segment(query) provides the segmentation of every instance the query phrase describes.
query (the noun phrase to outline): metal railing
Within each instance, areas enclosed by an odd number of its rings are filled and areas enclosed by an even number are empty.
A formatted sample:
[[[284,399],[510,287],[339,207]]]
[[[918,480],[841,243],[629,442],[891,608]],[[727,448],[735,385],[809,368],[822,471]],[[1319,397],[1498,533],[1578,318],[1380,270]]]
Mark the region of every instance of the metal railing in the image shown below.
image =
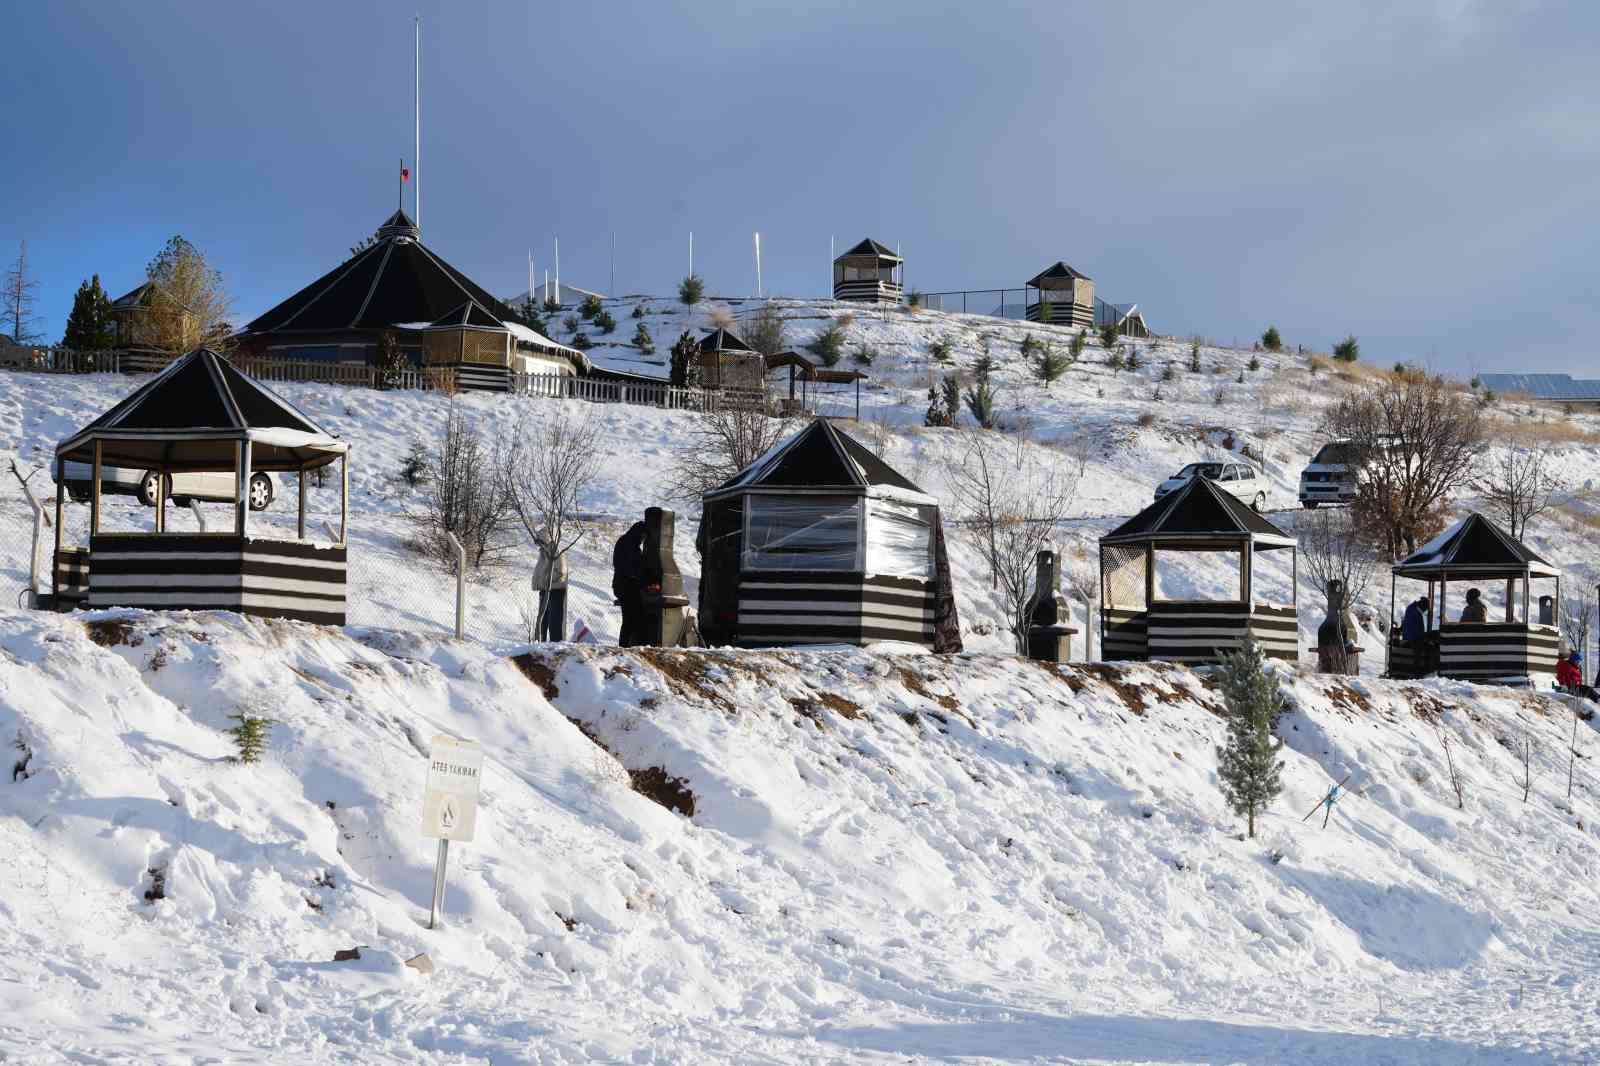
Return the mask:
[[[767,405],[766,390],[712,389],[690,386],[676,386],[666,383],[583,377],[557,374],[517,374],[512,376],[512,390],[515,394],[556,399],[573,399],[599,403],[619,403],[703,412],[727,409],[764,409]]]

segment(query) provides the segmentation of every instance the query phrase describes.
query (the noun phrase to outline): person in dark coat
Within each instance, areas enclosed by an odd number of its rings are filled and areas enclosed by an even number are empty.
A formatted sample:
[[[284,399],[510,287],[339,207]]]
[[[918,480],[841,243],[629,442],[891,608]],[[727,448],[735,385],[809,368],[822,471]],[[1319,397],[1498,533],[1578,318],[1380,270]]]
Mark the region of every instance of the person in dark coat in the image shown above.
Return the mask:
[[[639,521],[630,527],[616,542],[613,553],[613,576],[612,589],[622,613],[622,623],[618,644],[624,647],[633,646],[641,642],[643,626],[643,547],[646,531],[645,522]]]
[[[1466,603],[1460,615],[1460,623],[1487,623],[1487,607],[1482,598],[1481,590],[1473,588],[1466,593]]]
[[[1401,640],[1411,652],[1418,674],[1427,672],[1429,666],[1426,643],[1428,627],[1428,613],[1432,607],[1428,597],[1422,596],[1408,605],[1404,614],[1401,625]]]

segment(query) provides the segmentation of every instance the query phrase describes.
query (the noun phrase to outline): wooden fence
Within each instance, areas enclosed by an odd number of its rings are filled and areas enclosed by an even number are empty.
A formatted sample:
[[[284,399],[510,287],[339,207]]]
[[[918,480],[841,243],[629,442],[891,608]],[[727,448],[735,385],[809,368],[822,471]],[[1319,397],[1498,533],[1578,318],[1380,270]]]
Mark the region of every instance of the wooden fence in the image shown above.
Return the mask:
[[[379,369],[365,364],[281,359],[262,357],[232,358],[232,365],[254,379],[265,382],[309,382],[375,388],[452,391],[456,385],[455,368],[444,367],[407,368],[392,372],[381,382]]]
[[[519,374],[512,377],[512,393],[554,399],[574,399],[598,403],[619,403],[703,412],[728,409],[765,409],[768,395],[763,391],[675,386],[665,383],[582,377],[553,374]]]

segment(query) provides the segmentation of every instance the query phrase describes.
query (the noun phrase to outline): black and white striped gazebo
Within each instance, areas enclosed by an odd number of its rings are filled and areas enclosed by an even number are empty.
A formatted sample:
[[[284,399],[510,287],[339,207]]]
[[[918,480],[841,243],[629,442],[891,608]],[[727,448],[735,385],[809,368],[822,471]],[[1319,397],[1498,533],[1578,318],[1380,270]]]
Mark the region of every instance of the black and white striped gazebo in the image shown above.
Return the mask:
[[[202,348],[177,360],[149,382],[58,446],[54,459],[57,490],[54,594],[57,606],[218,609],[341,625],[345,622],[348,499],[348,446],[276,394],[237,370],[215,352]],[[225,531],[168,532],[167,507],[173,477],[208,473],[232,475],[233,520]],[[114,468],[137,482],[154,482],[154,529],[112,532],[104,527],[103,484]],[[252,530],[252,492],[269,483],[256,475],[264,472],[298,473],[298,519],[293,539]],[[340,462],[340,518],[336,539],[314,540],[307,532],[307,475],[336,461]],[[90,515],[87,547],[64,544],[62,515],[71,476],[67,463],[87,466]]]
[[[1395,616],[1398,579],[1426,583],[1430,605],[1428,633],[1420,646],[1402,642],[1398,624],[1391,624],[1385,673],[1395,677],[1417,677],[1433,672],[1451,678],[1535,685],[1553,682],[1560,640],[1555,607],[1560,604],[1561,572],[1480,513],[1471,512],[1391,568],[1391,620]],[[1486,612],[1485,622],[1463,622],[1458,618],[1468,590],[1482,582]],[[1550,581],[1550,594],[1530,603],[1530,585],[1533,580]],[[1461,589],[1454,622],[1449,619],[1451,588]]]
[[[705,494],[697,546],[702,556],[699,626],[706,643],[752,646],[898,641],[922,644],[941,652],[961,651],[955,601],[937,502],[827,420],[819,417],[721,486]]]
[[[1102,653],[1107,660],[1165,660],[1195,665],[1213,662],[1251,637],[1269,658],[1295,661],[1299,651],[1295,577],[1291,578],[1289,604],[1261,603],[1256,596],[1255,557],[1259,552],[1289,550],[1292,575],[1297,572],[1296,541],[1207,477],[1197,475],[1100,539],[1102,602]],[[1223,568],[1233,594],[1218,598],[1169,594],[1162,577],[1173,555],[1211,553],[1204,565]],[[1174,574],[1174,585],[1194,589],[1195,579]]]

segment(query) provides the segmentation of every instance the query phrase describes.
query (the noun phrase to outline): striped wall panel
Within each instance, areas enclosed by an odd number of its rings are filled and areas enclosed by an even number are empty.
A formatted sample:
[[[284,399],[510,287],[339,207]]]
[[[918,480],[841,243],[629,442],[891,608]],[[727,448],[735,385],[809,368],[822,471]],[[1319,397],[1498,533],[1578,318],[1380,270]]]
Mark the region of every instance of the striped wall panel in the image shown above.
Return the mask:
[[[902,287],[897,284],[872,280],[834,281],[833,292],[835,300],[898,303],[902,297]]]
[[[1031,321],[1071,326],[1094,327],[1094,314],[1092,306],[1069,302],[1045,303],[1043,311],[1039,303],[1028,304],[1025,309],[1026,320]],[[1044,317],[1048,311],[1048,318]]]
[[[732,643],[743,646],[825,643],[859,644],[876,640],[891,640],[933,645],[934,636],[935,587],[932,581],[842,573],[744,572],[739,587],[737,621]]]
[[[89,590],[89,568],[90,554],[89,549],[64,547],[55,553],[53,573],[53,590],[56,609],[63,611],[87,605]]]
[[[1102,658],[1108,661],[1143,661],[1149,657],[1147,626],[1147,612],[1110,608],[1102,610]]]
[[[1295,661],[1298,657],[1298,627],[1293,609],[1228,603],[1156,603],[1148,613],[1148,658],[1197,665],[1217,661],[1220,653],[1238,647],[1248,635],[1255,638],[1268,658]]]
[[[123,606],[159,610],[229,610],[260,616],[280,617],[343,626],[346,614],[346,548],[240,537],[228,534],[146,536],[97,536],[92,541],[88,605],[95,607]]]
[[[470,391],[486,391],[507,392],[511,391],[511,373],[509,367],[467,363],[459,363],[455,365],[456,383],[459,389]]]
[[[1439,672],[1443,676],[1464,679],[1516,678],[1555,674],[1560,635],[1555,627],[1512,623],[1469,624],[1448,622],[1440,629]]]

